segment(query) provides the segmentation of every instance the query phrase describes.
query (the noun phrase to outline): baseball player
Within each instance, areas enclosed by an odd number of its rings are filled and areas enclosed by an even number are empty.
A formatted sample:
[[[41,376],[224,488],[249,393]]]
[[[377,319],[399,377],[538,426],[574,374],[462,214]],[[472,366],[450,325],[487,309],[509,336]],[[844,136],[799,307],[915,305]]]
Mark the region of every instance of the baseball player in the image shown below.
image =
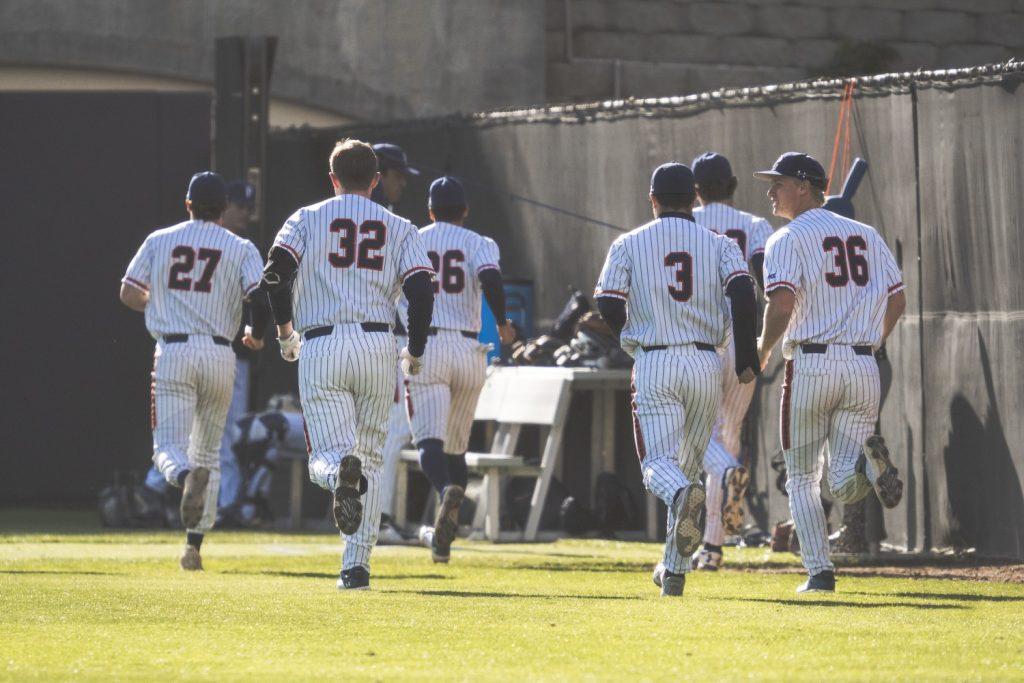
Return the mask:
[[[692,216],[696,185],[690,168],[673,161],[654,170],[649,195],[655,219],[616,240],[611,246],[595,292],[598,308],[610,327],[621,336],[622,348],[636,358],[633,371],[633,410],[635,443],[646,488],[668,506],[667,536],[663,561],[655,568],[654,580],[665,596],[682,594],[692,554],[698,549],[704,530],[705,490],[699,478],[702,457],[708,445],[721,394],[722,363],[717,349],[726,343],[731,318],[735,347],[735,370],[741,383],[750,383],[761,369],[755,353],[756,305],[753,281],[736,241],[698,226]]]
[[[879,371],[872,352],[884,343],[906,307],[901,273],[888,247],[874,228],[823,209],[826,176],[822,165],[806,154],[791,152],[781,155],[770,170],[755,173],[755,177],[771,182],[767,193],[775,215],[791,221],[768,239],[764,266],[767,302],[758,352],[763,367],[777,341],[785,335],[782,352],[786,362],[780,416],[782,446],[788,474],[786,489],[799,540],[802,560],[810,578],[796,592],[835,591],[834,567],[829,558],[826,520],[819,493],[824,460],[822,448],[827,445],[829,462],[829,487],[834,496],[845,503],[861,500],[873,486],[885,508],[896,507],[904,489],[881,436],[874,435],[879,403]]]
[[[399,524],[394,519],[394,497],[397,478],[397,467],[402,449],[413,441],[403,397],[404,392],[402,371],[396,362],[395,374],[396,384],[393,403],[387,426],[387,434],[383,449],[382,484],[381,503],[382,507],[381,522],[378,544],[404,542]],[[405,151],[397,145],[390,143],[378,143],[373,146],[380,165],[381,179],[371,195],[371,199],[393,212],[404,193],[409,177],[420,175],[420,171],[410,165]],[[399,345],[405,346],[407,334],[404,325],[396,318],[395,332]]]
[[[380,178],[377,156],[368,144],[352,139],[339,142],[330,154],[330,177],[337,196],[298,210],[284,223],[273,245],[261,285],[270,295],[282,356],[289,361],[299,360],[299,389],[308,436],[310,480],[333,493],[333,517],[345,540],[339,589],[369,588],[370,555],[379,530],[382,452],[386,421],[393,397],[396,344],[392,329],[398,295],[404,293],[408,302],[408,347],[401,349],[402,369],[409,376],[419,373],[433,307],[433,271],[416,228],[369,199]]]
[[[750,475],[739,459],[740,455],[742,426],[754,393],[755,383],[740,384],[733,370],[731,343],[723,352],[722,401],[704,459],[707,493],[707,519],[703,546],[694,558],[698,569],[717,570],[722,564],[722,545],[726,535],[739,533],[743,520],[743,502]],[[693,160],[693,169],[699,206],[694,209],[694,218],[697,223],[719,234],[727,235],[735,240],[759,286],[763,289],[762,269],[765,242],[772,232],[772,226],[762,218],[733,208],[733,197],[738,183],[727,157],[708,151]]]
[[[252,350],[242,344],[240,333],[233,337],[232,348],[236,357],[236,370],[226,424],[220,447],[220,486],[218,498],[217,526],[237,524],[237,515],[239,500],[243,483],[241,470],[233,449],[232,444],[236,437],[234,425],[247,410],[249,390],[249,378]],[[234,180],[226,184],[227,203],[218,223],[233,233],[241,236],[248,232],[250,217],[255,197],[255,187],[242,180]],[[158,468],[153,464],[146,476],[145,487],[163,497],[169,486]]]
[[[434,325],[428,332],[435,338],[426,350],[424,372],[406,381],[408,417],[423,471],[441,497],[433,526],[421,529],[421,540],[431,548],[434,562],[449,562],[450,547],[458,529],[458,511],[463,499],[468,477],[465,456],[477,401],[485,381],[487,346],[478,342],[481,323],[481,293],[485,297],[496,319],[503,322],[497,327],[502,343],[511,343],[514,336],[511,323],[505,316],[505,301],[497,244],[463,226],[469,210],[462,184],[452,176],[433,180],[429,192],[429,211],[433,222],[419,231],[437,275],[433,316]]]
[[[144,312],[147,329],[156,341],[152,387],[151,421],[155,464],[168,483],[182,487],[181,518],[187,534],[180,567],[187,570],[202,570],[200,551],[205,532],[214,525],[219,487],[219,449],[232,393],[236,365],[229,341],[241,324],[243,301],[259,286],[263,263],[254,245],[217,224],[226,204],[226,187],[221,177],[209,171],[192,176],[185,203],[191,220],[151,233],[133,258],[122,281],[120,299],[131,309]],[[257,305],[249,338],[251,348],[260,348],[267,315],[265,309]]]

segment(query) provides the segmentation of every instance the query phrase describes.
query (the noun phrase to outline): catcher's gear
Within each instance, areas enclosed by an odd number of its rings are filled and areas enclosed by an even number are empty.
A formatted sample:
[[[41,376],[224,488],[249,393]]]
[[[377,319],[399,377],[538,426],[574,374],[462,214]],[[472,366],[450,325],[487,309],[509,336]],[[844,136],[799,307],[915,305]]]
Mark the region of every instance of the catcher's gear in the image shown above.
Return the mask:
[[[295,362],[298,360],[302,342],[301,337],[298,332],[293,329],[290,335],[285,338],[279,338],[280,351],[283,359],[289,362]]]
[[[418,375],[422,368],[422,357],[413,356],[407,347],[400,351],[401,368],[404,375],[408,377]]]

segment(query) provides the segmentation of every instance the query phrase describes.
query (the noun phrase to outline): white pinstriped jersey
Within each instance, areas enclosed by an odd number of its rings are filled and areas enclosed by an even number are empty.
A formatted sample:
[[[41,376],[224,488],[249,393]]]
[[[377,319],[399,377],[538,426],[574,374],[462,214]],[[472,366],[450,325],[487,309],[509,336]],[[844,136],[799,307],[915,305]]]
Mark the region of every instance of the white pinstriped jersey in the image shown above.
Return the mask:
[[[784,350],[801,343],[816,343],[877,346],[881,341],[883,318],[889,296],[903,289],[902,275],[890,250],[875,229],[865,224],[842,217],[824,209],[807,210],[768,239],[764,268],[766,294],[784,286],[796,293],[795,308],[786,333]]]
[[[436,222],[419,230],[425,248],[437,274],[432,324],[436,328],[478,332],[481,326],[481,289],[478,277],[481,272],[488,269],[500,270],[498,246],[493,240],[460,226],[444,222]],[[407,303],[403,297],[401,303],[403,321],[407,320]]]
[[[661,217],[619,238],[612,244],[594,295],[618,298],[628,302],[628,319],[621,336],[623,348],[631,350],[637,346],[678,345],[698,342],[721,346],[726,340],[731,320],[731,313],[724,289],[733,278],[748,274],[748,266],[734,240],[714,233],[682,217]]]
[[[695,207],[693,215],[697,223],[719,234],[724,234],[736,240],[744,258],[748,260],[755,255],[764,251],[766,241],[773,231],[772,226],[763,218],[737,209],[724,203],[714,202],[702,207]]]
[[[168,334],[189,334],[219,336],[230,339],[234,337],[241,323],[243,298],[258,286],[262,276],[263,260],[253,243],[212,222],[199,220],[189,220],[150,234],[130,263],[122,282],[149,293],[150,298],[145,310],[146,327],[154,338]]]
[[[290,251],[300,265],[293,292],[295,327],[301,331],[315,327],[347,323],[370,322],[392,323],[395,318],[396,302],[405,278],[421,270],[434,273],[418,232],[411,223],[360,195],[344,194],[298,210],[285,222],[273,245]]]

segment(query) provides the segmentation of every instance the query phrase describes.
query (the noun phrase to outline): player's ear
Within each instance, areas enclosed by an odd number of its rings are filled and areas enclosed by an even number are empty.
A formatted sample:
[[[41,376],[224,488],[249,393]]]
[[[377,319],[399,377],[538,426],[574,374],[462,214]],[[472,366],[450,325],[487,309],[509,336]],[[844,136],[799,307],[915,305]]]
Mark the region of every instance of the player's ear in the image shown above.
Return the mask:
[[[333,171],[329,171],[329,176],[332,182],[332,186],[336,189],[340,188],[340,183],[335,175]]]
[[[185,202],[185,207],[187,212],[191,213],[192,209],[192,204],[191,200],[187,199],[185,199],[184,204]]]
[[[381,173],[378,171],[371,182],[369,188],[371,191],[376,188],[382,177]]]

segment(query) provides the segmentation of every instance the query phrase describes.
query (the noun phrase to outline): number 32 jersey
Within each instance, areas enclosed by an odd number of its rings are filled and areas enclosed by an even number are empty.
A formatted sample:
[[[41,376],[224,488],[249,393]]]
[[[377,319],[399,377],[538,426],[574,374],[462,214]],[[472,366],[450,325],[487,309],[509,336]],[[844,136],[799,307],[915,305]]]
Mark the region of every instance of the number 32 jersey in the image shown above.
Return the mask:
[[[598,281],[595,296],[619,298],[628,302],[628,319],[621,336],[623,348],[631,352],[637,346],[680,345],[698,342],[719,346],[725,343],[732,317],[724,289],[735,277],[748,276],[748,268],[740,249],[732,238],[717,234],[680,215],[657,219],[617,239],[612,245]]]
[[[299,266],[293,293],[295,327],[301,331],[316,327],[348,323],[375,322],[390,323],[395,319],[396,303],[403,281],[416,272],[433,270],[417,230],[411,223],[370,200],[359,195],[343,194],[298,210],[285,223],[275,239],[274,246],[284,248],[294,256]]]
[[[258,286],[262,276],[263,262],[258,251],[253,243],[212,222],[199,220],[190,220],[155,232],[148,236],[128,267],[123,283],[149,293],[150,298],[145,310],[146,327],[154,338],[169,334],[189,334],[219,336],[230,339],[235,336],[241,322],[243,298]]]
[[[785,287],[795,293],[795,308],[786,333],[784,352],[796,344],[811,343],[876,346],[881,342],[882,325],[888,297],[904,289],[901,272],[890,250],[874,228],[820,208],[806,211],[771,236],[767,242],[764,269],[766,294]]]

